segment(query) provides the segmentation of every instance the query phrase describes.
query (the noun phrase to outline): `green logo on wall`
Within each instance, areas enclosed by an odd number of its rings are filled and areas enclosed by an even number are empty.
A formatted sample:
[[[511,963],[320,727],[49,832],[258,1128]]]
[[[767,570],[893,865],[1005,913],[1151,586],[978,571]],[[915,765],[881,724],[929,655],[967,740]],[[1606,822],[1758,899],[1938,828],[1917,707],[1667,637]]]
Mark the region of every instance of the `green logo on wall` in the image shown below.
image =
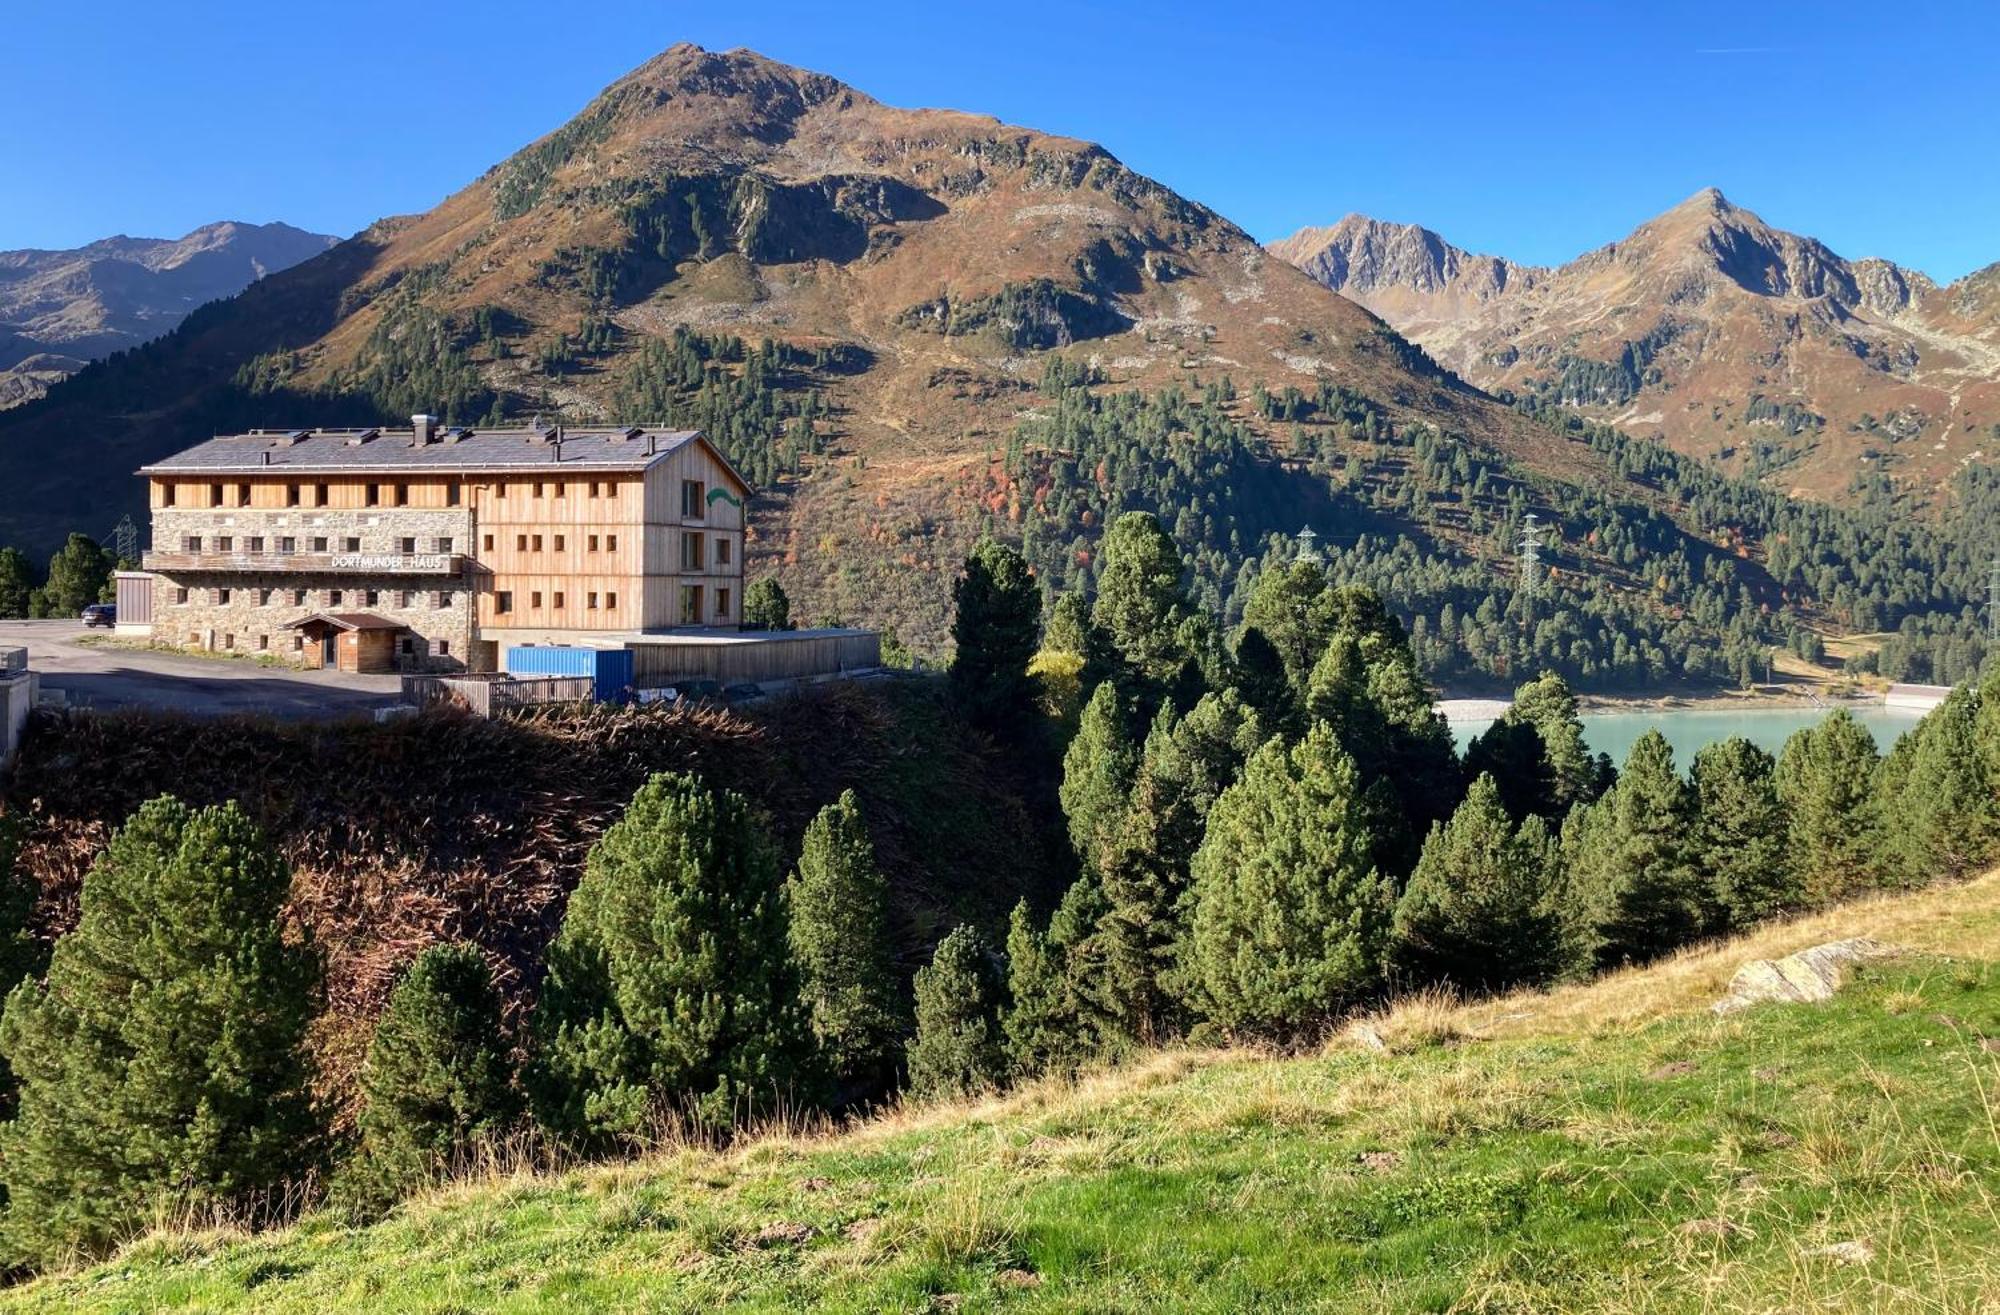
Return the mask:
[[[707,503],[712,504],[719,500],[725,500],[740,510],[743,506],[742,501],[725,489],[718,487],[710,489],[707,495]]]

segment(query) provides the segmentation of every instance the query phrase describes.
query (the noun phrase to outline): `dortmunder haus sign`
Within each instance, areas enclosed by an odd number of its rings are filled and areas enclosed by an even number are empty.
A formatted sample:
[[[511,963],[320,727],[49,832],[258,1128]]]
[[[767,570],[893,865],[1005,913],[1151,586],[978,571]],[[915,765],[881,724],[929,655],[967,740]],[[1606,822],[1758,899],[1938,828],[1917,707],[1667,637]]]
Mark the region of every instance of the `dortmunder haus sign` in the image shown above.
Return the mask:
[[[448,554],[384,554],[346,553],[333,555],[330,564],[334,569],[411,573],[449,573],[452,556]]]

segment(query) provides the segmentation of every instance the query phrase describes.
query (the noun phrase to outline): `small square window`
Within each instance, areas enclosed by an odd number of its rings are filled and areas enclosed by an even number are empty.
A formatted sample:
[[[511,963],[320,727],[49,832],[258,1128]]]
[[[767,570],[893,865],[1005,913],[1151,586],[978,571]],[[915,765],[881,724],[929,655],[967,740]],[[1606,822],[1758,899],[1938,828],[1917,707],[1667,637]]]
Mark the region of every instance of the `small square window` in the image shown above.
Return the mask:
[[[374,589],[369,589],[364,592],[364,606],[373,607],[378,606],[379,595],[378,591]]]
[[[404,537],[399,540],[399,551],[404,555],[415,555],[417,541],[415,537]]]
[[[587,537],[587,551],[595,553],[599,550],[599,535],[592,534]]]
[[[265,549],[265,539],[261,536],[251,536],[246,539],[246,551],[250,553],[262,553]]]
[[[495,612],[499,615],[511,614],[513,598],[511,591],[496,591],[495,596]]]
[[[617,601],[618,595],[614,592],[607,592],[605,596],[605,606],[609,609],[615,609],[618,605]]]
[[[326,553],[329,549],[329,539],[325,536],[314,536],[311,540],[312,549],[313,553]]]
[[[174,483],[168,482],[160,485],[162,498],[161,505],[165,507],[172,507],[176,505],[177,487]]]
[[[296,483],[286,485],[286,507],[296,507],[301,505],[301,486]]]
[[[379,506],[381,501],[381,489],[379,484],[370,483],[365,486],[365,505],[371,507]]]
[[[288,536],[283,536],[278,539],[278,553],[283,554],[293,554],[296,549],[296,538]]]
[[[232,595],[232,589],[225,587],[216,589],[216,600],[218,604],[227,604],[231,601]]]
[[[343,550],[348,553],[358,553],[361,549],[361,539],[357,536],[346,536],[343,541]]]
[[[526,534],[517,534],[517,552],[526,552],[528,543]]]
[[[539,610],[543,607],[542,598],[542,593],[539,591],[531,591],[530,596],[530,604],[531,610]]]
[[[440,656],[449,656],[450,652],[450,646],[449,641],[440,639],[437,643],[437,651]]]
[[[216,540],[216,552],[227,553],[233,551],[234,541],[232,536],[219,536]]]
[[[446,505],[451,506],[458,506],[461,502],[461,486],[455,481],[446,483]]]
[[[451,554],[454,550],[454,539],[450,537],[437,537],[434,543],[434,552],[441,554]]]
[[[301,588],[293,590],[293,604],[296,606],[307,606],[309,595],[309,591]]]
[[[557,552],[561,552],[565,550],[565,535],[558,534],[553,537],[553,549]]]
[[[552,607],[559,610],[563,608],[565,604],[565,594],[561,591],[557,591],[552,594]]]
[[[543,551],[543,536],[539,534],[535,534],[531,536],[531,545],[532,551],[539,552]]]
[[[328,606],[338,606],[342,604],[344,595],[342,590],[336,589],[328,590],[327,596]]]
[[[265,651],[269,649],[269,640],[270,638],[268,634],[259,634],[257,646],[260,651]]]
[[[599,594],[595,591],[591,591],[587,593],[587,609],[594,610],[598,608],[599,602]]]
[[[183,536],[183,551],[189,553],[198,553],[202,551],[202,539],[198,536]]]
[[[483,536],[483,550],[489,552],[493,551],[495,542],[494,535],[488,533]]]
[[[394,504],[399,507],[409,505],[409,486],[405,483],[397,483],[394,487]]]
[[[615,552],[618,548],[618,535],[609,533],[606,537],[606,550]]]
[[[175,588],[175,602],[178,604],[185,604],[189,602],[189,589],[183,586]]]
[[[715,540],[715,560],[718,565],[729,565],[731,561],[732,551],[731,539],[718,536]]]

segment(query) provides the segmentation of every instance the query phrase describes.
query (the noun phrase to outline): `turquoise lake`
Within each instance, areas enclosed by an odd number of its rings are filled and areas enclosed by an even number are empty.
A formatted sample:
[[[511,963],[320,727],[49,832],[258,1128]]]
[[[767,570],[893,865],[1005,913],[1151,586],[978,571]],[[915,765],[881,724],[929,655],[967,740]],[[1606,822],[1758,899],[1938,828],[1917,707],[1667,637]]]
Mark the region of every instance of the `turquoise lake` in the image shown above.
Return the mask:
[[[1775,755],[1790,735],[1823,719],[1830,710],[1772,708],[1741,710],[1671,709],[1585,713],[1581,717],[1590,751],[1608,753],[1615,764],[1622,764],[1634,742],[1648,729],[1658,728],[1672,747],[1676,764],[1685,771],[1696,751],[1710,743],[1739,734]],[[1848,708],[1857,720],[1870,729],[1885,753],[1899,736],[1916,724],[1921,713],[1865,706]],[[1487,719],[1452,721],[1452,728],[1461,749],[1491,723]]]

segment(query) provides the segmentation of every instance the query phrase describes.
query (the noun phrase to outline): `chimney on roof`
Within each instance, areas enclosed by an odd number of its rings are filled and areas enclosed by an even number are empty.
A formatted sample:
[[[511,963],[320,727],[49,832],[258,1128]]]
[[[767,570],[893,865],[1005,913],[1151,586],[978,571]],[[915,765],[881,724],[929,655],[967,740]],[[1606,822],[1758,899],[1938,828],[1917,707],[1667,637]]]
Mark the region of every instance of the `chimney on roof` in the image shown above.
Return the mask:
[[[437,421],[436,417],[426,414],[416,414],[411,417],[413,429],[412,446],[417,447],[428,445],[432,440]]]

